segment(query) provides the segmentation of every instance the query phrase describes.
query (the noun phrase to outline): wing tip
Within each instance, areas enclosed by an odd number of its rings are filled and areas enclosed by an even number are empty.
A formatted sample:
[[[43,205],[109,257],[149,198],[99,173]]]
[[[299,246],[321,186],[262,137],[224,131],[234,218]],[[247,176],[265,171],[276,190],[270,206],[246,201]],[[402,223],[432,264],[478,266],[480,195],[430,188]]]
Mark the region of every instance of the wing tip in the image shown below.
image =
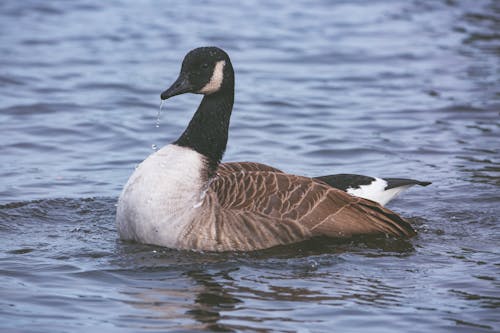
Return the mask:
[[[409,222],[398,214],[376,203],[367,200],[363,202],[358,203],[368,209],[375,212],[379,215],[383,216],[384,218],[382,222],[387,229],[387,233],[385,229],[383,232],[390,235],[400,237],[405,237],[409,238],[417,235],[417,232]]]

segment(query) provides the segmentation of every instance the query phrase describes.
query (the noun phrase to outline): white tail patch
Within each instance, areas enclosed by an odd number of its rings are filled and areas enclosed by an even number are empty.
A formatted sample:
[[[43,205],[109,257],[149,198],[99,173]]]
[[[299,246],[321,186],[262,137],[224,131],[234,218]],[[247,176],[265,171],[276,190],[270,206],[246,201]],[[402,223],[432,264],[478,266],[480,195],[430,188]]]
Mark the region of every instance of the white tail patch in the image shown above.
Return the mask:
[[[377,202],[383,206],[396,197],[403,191],[407,189],[413,185],[406,185],[386,190],[387,182],[383,179],[379,178],[375,178],[376,180],[371,183],[366,185],[362,185],[357,188],[348,188],[347,191],[349,194],[367,199]]]
[[[222,60],[217,62],[214,68],[211,79],[210,80],[199,92],[203,94],[211,94],[217,91],[221,88],[223,80],[223,72],[225,64],[225,60]]]

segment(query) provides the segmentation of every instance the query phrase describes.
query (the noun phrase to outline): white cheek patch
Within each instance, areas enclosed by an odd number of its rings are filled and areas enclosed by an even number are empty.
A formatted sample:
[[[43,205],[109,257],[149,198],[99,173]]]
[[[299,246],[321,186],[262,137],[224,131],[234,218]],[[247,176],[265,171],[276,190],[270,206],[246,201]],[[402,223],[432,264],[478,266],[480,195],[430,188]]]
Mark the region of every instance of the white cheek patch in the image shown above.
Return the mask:
[[[212,76],[210,80],[199,92],[203,94],[209,94],[213,93],[217,91],[221,88],[223,80],[223,72],[225,64],[225,60],[221,60],[216,63]]]

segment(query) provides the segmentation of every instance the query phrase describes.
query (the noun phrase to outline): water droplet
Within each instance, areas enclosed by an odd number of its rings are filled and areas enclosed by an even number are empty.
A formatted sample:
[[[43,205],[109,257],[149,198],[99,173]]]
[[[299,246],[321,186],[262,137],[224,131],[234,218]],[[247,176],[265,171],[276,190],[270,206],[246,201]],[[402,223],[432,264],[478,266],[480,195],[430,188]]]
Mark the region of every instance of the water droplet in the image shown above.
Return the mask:
[[[164,102],[164,100],[162,100],[160,104],[159,110],[158,110],[155,126],[157,128],[161,127],[160,126],[160,117],[163,110]]]
[[[309,268],[313,270],[316,270],[319,266],[318,262],[313,259],[310,259],[308,263],[309,264]]]
[[[155,127],[158,128],[160,127],[160,116],[161,110],[160,112],[159,110],[157,115]]]

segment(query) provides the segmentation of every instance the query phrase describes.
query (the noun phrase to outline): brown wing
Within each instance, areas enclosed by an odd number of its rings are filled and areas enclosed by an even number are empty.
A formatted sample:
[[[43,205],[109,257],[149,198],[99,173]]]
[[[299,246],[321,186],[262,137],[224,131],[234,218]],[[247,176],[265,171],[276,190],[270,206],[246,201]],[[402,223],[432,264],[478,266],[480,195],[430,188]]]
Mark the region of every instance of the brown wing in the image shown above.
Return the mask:
[[[295,221],[308,230],[311,236],[349,237],[354,235],[369,234],[386,234],[396,236],[413,236],[415,232],[410,224],[393,212],[372,201],[352,196],[342,191],[332,188],[321,182],[309,178],[268,171],[251,171],[243,173],[222,173],[211,183],[211,189],[216,196],[222,209],[235,212],[241,216],[251,213],[281,221]],[[259,223],[266,223],[265,220]]]
[[[217,204],[218,200],[217,195],[213,192],[209,191],[203,205],[202,213],[193,220],[188,229],[185,230],[178,245],[179,248],[215,251],[249,251],[268,248],[280,245],[295,243],[311,238],[312,234],[305,226],[301,225],[299,221],[279,219],[262,213],[245,210],[228,209]]]
[[[245,196],[249,201],[252,196],[246,196],[244,188],[238,188],[237,180],[245,179],[245,173],[265,172],[282,173],[279,169],[259,163],[251,162],[230,162],[219,165],[216,179],[211,185],[203,204],[203,213],[192,222],[189,229],[185,230],[179,247],[189,249],[200,249],[216,251],[247,251],[261,249],[302,241],[312,237],[311,232],[297,220],[285,219],[274,217],[258,211],[235,209],[226,203],[229,195],[224,199],[219,195],[233,193],[233,199],[237,197],[243,201]],[[220,201],[225,199],[225,203]]]
[[[221,163],[218,168],[217,172],[224,175],[235,172],[246,172],[265,171],[283,173],[282,171],[278,169],[264,164],[253,162],[228,162],[226,163]]]

